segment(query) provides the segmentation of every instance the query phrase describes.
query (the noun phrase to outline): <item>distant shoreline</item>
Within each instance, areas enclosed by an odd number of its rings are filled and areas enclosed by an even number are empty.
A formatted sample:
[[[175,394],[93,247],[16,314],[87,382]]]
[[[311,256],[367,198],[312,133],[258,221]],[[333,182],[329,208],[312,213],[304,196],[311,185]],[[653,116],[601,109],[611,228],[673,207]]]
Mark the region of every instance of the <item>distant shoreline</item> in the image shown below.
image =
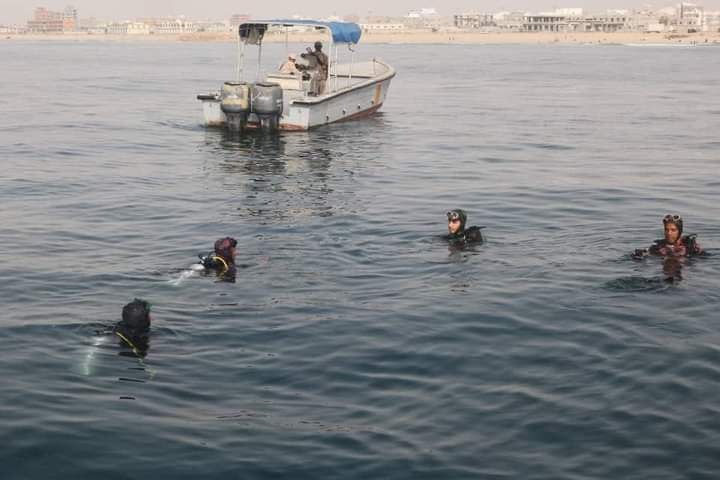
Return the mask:
[[[360,43],[409,44],[593,44],[681,44],[687,45],[702,44],[720,44],[720,32],[705,32],[683,35],[660,33],[620,32],[613,33],[595,32],[535,32],[487,33],[463,31],[433,32],[420,30],[399,32],[364,32]],[[212,42],[223,43],[234,42],[238,39],[233,33],[205,33],[162,35],[115,35],[76,33],[60,34],[0,34],[0,40],[103,42],[131,43],[136,42]],[[308,43],[318,39],[318,34],[296,33],[288,36],[289,41],[295,43]],[[280,43],[286,40],[285,34],[270,34],[265,37],[267,43]]]

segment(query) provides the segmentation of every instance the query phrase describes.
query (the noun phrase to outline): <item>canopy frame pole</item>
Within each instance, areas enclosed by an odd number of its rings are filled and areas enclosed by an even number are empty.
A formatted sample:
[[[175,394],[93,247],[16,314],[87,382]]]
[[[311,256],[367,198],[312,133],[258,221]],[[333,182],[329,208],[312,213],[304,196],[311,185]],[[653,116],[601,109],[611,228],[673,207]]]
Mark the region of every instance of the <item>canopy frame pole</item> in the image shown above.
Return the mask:
[[[338,72],[339,50],[339,46],[335,45],[335,50],[334,81],[334,91],[338,91]]]
[[[244,70],[244,59],[245,49],[246,43],[242,41],[241,37],[238,34],[238,55],[236,67],[236,81],[240,82],[243,76]]]
[[[289,26],[285,26],[285,59],[287,59],[289,55]]]
[[[258,45],[258,54],[257,69],[255,79],[256,82],[260,81],[261,66],[262,56],[262,36],[259,40]]]
[[[349,88],[351,84],[354,62],[354,55],[355,51],[352,47],[348,42],[348,48],[351,52],[350,67],[348,75],[347,83],[347,87]]]

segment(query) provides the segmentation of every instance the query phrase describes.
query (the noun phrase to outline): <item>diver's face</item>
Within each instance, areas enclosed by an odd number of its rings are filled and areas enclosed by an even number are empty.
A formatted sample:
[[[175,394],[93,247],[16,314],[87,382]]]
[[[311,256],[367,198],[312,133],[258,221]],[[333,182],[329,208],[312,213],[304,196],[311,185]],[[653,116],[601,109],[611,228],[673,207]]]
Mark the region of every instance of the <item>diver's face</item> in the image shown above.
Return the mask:
[[[448,221],[448,230],[450,234],[455,234],[459,232],[460,230],[461,224],[460,219],[451,219],[449,220]]]
[[[670,244],[674,244],[678,241],[680,234],[678,227],[672,223],[665,223],[664,229],[665,241]]]

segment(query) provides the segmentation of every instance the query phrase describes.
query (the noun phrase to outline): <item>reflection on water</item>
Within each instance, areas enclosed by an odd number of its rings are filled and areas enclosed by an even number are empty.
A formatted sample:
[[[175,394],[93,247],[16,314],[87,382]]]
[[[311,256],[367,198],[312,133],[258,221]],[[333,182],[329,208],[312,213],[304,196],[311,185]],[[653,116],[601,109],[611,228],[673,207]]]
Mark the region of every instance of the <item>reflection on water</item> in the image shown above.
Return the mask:
[[[118,335],[114,326],[104,326],[96,329],[89,340],[89,344],[85,350],[79,366],[79,373],[85,376],[110,376],[114,377],[118,375],[118,369],[128,370],[133,373],[123,373],[117,380],[142,383],[155,377],[156,372],[146,364],[150,348],[150,332],[134,335]],[[119,363],[113,359],[119,356],[137,362],[129,367],[127,363]],[[77,331],[79,336],[84,335],[87,330],[87,325]],[[142,378],[138,378],[139,373],[142,372]]]
[[[338,139],[324,131],[298,132],[271,134],[260,131],[251,131],[240,134],[222,129],[207,129],[202,147],[213,155],[206,165],[218,178],[219,187],[232,194],[242,191],[243,195],[238,201],[237,211],[243,216],[256,217],[268,217],[279,220],[291,217],[330,216],[334,213],[328,197],[334,192],[330,171]],[[276,195],[281,192],[289,197],[279,200]],[[290,204],[277,205],[289,198],[293,199]]]
[[[678,282],[682,280],[682,271],[685,260],[684,258],[675,257],[671,256],[663,259],[663,273],[665,277],[665,281],[671,283]]]
[[[651,257],[642,258],[639,263],[643,264],[647,263],[654,265],[657,260],[661,263],[661,273],[653,277],[633,276],[623,277],[607,282],[606,287],[611,290],[618,291],[663,291],[672,286],[677,284],[683,280],[683,269],[690,260],[686,257],[678,257],[674,256],[662,257]],[[628,256],[634,263],[638,263],[638,260]]]
[[[630,276],[619,278],[606,283],[606,288],[612,291],[625,292],[640,292],[645,291],[649,292],[656,291],[663,291],[670,287],[673,282],[668,282],[666,278],[662,277],[653,277]]]

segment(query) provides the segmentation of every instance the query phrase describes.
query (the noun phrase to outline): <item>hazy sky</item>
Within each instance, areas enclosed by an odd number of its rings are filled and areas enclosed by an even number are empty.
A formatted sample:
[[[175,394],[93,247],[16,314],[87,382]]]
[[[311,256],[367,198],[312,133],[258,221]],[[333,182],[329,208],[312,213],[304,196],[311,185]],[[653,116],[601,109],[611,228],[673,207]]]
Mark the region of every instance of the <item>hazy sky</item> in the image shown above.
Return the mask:
[[[54,10],[61,10],[70,3],[79,9],[79,16],[123,20],[146,16],[183,15],[199,19],[203,18],[224,19],[235,13],[248,13],[256,18],[285,17],[297,14],[309,17],[321,17],[333,14],[342,15],[354,13],[363,16],[369,12],[380,15],[402,15],[413,9],[424,7],[435,7],[442,16],[471,11],[527,10],[537,12],[562,7],[578,7],[593,11],[598,11],[610,8],[636,8],[645,5],[660,8],[676,4],[679,0],[511,0],[398,0],[389,1],[385,0],[341,1],[335,0],[280,0],[261,2],[251,2],[235,0],[22,0],[0,0],[0,23],[23,23],[31,17],[34,7],[41,6]],[[701,0],[695,2],[704,5],[706,9],[720,10],[720,0]]]

